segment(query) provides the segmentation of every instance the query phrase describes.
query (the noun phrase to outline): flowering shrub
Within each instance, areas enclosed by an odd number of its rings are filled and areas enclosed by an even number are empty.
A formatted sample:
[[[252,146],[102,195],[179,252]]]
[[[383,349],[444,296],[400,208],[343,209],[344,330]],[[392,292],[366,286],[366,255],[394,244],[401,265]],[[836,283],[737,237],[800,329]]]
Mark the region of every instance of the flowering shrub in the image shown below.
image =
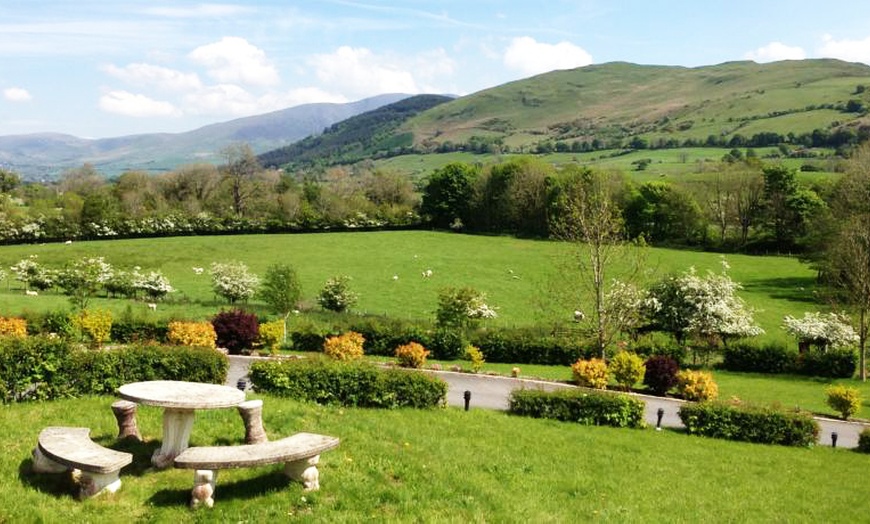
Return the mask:
[[[167,338],[170,344],[191,347],[199,347],[216,348],[216,343],[217,335],[211,322],[190,322],[174,321],[169,323]]]
[[[19,318],[8,318],[0,317],[0,336],[8,336],[22,338],[27,336],[27,324],[25,319]]]
[[[273,352],[277,349],[284,339],[284,324],[283,320],[277,320],[261,324],[259,325],[259,343],[263,348]]]
[[[667,356],[655,355],[647,359],[644,364],[645,368],[643,383],[656,395],[663,396],[672,388],[677,384],[677,374],[679,370],[679,364],[673,359]]]
[[[630,390],[635,384],[642,380],[645,372],[644,362],[642,358],[636,354],[625,351],[620,351],[612,358],[608,364],[608,368],[615,381],[626,391]]]
[[[424,365],[429,352],[420,344],[416,342],[409,342],[411,343],[401,345],[396,349],[395,354],[399,365],[403,367],[416,368],[420,368]]]
[[[15,276],[16,280],[23,282],[25,284],[25,288],[29,288],[34,278],[40,273],[42,269],[40,265],[37,261],[37,255],[30,255],[29,257],[21,260],[17,263],[10,267],[10,269]]]
[[[82,310],[86,309],[90,298],[95,295],[102,286],[112,278],[113,270],[111,265],[105,261],[103,257],[84,257],[70,265],[60,273],[58,283],[69,297],[74,306]]]
[[[579,359],[571,367],[574,379],[579,386],[588,387],[596,389],[606,389],[609,378],[607,366],[604,360],[596,358],[587,360]]]
[[[252,297],[256,291],[260,279],[254,274],[249,272],[248,266],[241,262],[228,262],[226,263],[212,263],[210,269],[211,280],[214,293],[226,299],[232,304],[238,301],[245,301]]]
[[[471,288],[447,288],[439,291],[438,306],[436,313],[436,321],[440,327],[465,329],[475,321],[481,319],[491,319],[497,317],[496,309],[486,304],[486,295]]]
[[[823,351],[829,348],[837,348],[851,345],[858,341],[858,336],[849,324],[847,316],[834,313],[822,314],[818,312],[805,312],[803,318],[795,318],[789,315],[783,318],[783,328],[788,334],[797,339],[802,350],[806,350],[809,345],[816,345]]]
[[[473,345],[468,345],[465,349],[464,357],[471,362],[473,372],[478,373],[485,362],[483,353],[479,348]]]
[[[321,290],[316,300],[320,306],[327,310],[338,312],[346,311],[356,304],[358,297],[350,288],[350,277],[346,276],[337,276],[329,279]]]
[[[708,401],[715,400],[718,396],[718,387],[710,373],[701,371],[684,370],[677,373],[677,391],[685,400],[696,401]]]
[[[94,347],[101,347],[103,343],[109,339],[111,333],[112,319],[112,315],[110,311],[101,309],[93,310],[84,309],[73,316],[72,320],[73,324],[90,343]]]
[[[365,341],[364,337],[360,334],[352,331],[350,331],[341,335],[329,337],[324,341],[323,352],[328,356],[336,360],[347,361],[356,360],[362,358],[363,354],[363,345]]]
[[[245,350],[251,349],[259,336],[259,325],[256,315],[238,309],[219,313],[211,321],[217,336],[216,343],[218,347],[225,348],[231,354],[239,354]]]
[[[860,409],[862,403],[862,399],[858,389],[841,385],[832,385],[827,387],[825,391],[827,404],[841,415],[843,419],[848,419]]]
[[[159,271],[152,271],[143,275],[136,273],[133,282],[134,289],[143,291],[148,297],[154,300],[160,299],[174,290],[170,284],[168,279]]]

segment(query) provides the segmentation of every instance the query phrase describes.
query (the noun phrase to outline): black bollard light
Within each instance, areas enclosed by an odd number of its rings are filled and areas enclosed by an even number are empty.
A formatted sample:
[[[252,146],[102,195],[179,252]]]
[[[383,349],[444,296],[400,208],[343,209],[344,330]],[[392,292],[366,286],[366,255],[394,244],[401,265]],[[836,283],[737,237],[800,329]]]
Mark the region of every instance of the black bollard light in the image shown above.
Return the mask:
[[[664,413],[664,409],[662,408],[658,408],[657,412],[657,416],[656,431],[661,431],[661,424]]]
[[[468,411],[469,409],[471,397],[471,391],[467,390],[465,390],[463,395],[464,401],[464,407],[465,411]]]
[[[838,436],[837,432],[832,432],[831,435],[832,447],[835,448],[836,448],[837,444]]]
[[[237,388],[242,391],[245,391],[247,387],[247,380],[243,377],[238,379],[237,384]]]

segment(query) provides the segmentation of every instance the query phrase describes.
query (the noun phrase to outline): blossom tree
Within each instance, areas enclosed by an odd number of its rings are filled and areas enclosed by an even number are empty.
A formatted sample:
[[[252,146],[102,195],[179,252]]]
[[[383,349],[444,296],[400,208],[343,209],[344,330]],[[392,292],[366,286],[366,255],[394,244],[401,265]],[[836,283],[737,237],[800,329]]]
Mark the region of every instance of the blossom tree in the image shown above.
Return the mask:
[[[113,277],[113,267],[101,257],[84,257],[69,265],[60,273],[59,284],[74,306],[82,310],[86,309],[90,299]]]
[[[250,272],[248,268],[244,263],[236,261],[222,263],[212,263],[210,269],[213,291],[218,295],[226,299],[232,304],[238,301],[244,301],[249,299],[255,294],[259,281],[258,276]]]
[[[858,336],[850,324],[847,316],[836,313],[822,314],[818,312],[806,312],[802,318],[787,316],[783,318],[783,329],[798,341],[800,353],[807,351],[811,346],[815,346],[824,353],[828,348],[835,349],[850,346],[858,341]]]

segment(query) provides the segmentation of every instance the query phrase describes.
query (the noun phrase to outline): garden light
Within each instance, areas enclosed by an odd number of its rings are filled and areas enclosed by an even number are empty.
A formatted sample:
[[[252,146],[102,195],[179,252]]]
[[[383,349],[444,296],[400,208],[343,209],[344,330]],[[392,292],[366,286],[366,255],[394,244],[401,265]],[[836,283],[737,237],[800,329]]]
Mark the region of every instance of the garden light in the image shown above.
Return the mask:
[[[242,391],[245,391],[247,387],[247,380],[243,377],[238,379],[237,384],[237,388]]]
[[[836,448],[838,437],[838,436],[837,432],[832,432],[831,435],[832,447],[835,448]]]
[[[464,407],[465,411],[468,411],[469,409],[471,397],[471,392],[470,390],[466,390],[463,395],[464,399]]]

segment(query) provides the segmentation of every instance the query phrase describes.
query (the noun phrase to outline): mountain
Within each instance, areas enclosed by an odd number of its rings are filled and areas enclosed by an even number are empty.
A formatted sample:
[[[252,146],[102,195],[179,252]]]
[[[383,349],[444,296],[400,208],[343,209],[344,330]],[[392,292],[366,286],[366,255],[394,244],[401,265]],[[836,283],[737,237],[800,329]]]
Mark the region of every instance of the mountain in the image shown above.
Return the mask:
[[[329,165],[339,163],[353,163],[366,158],[371,158],[388,153],[393,154],[413,145],[413,135],[409,133],[394,133],[405,121],[422,112],[452,100],[452,97],[437,95],[416,95],[352,117],[331,126],[318,135],[313,135],[292,144],[263,154],[259,156],[260,163],[265,166],[281,166],[300,167],[315,164]]]
[[[870,66],[827,59],[767,63],[735,62],[694,68],[635,64],[616,62],[548,73],[481,91],[438,106],[410,119],[396,131],[396,135],[412,134],[418,151],[448,147],[452,144],[492,143],[518,150],[548,141],[609,141],[642,138],[651,144],[672,139],[681,143],[687,139],[704,142],[710,137],[728,140],[737,135],[748,137],[765,132],[799,135],[817,130],[856,129],[869,124],[870,88]]]
[[[91,163],[102,173],[112,176],[127,170],[164,171],[185,163],[202,162],[220,162],[218,151],[228,144],[241,141],[248,142],[256,153],[269,151],[323,131],[326,127],[351,117],[409,97],[405,94],[386,94],[347,104],[307,104],[269,113],[206,126],[189,132],[134,135],[100,139],[84,139],[57,133],[0,136],[0,166],[11,169],[30,179],[54,178],[65,169]]]

